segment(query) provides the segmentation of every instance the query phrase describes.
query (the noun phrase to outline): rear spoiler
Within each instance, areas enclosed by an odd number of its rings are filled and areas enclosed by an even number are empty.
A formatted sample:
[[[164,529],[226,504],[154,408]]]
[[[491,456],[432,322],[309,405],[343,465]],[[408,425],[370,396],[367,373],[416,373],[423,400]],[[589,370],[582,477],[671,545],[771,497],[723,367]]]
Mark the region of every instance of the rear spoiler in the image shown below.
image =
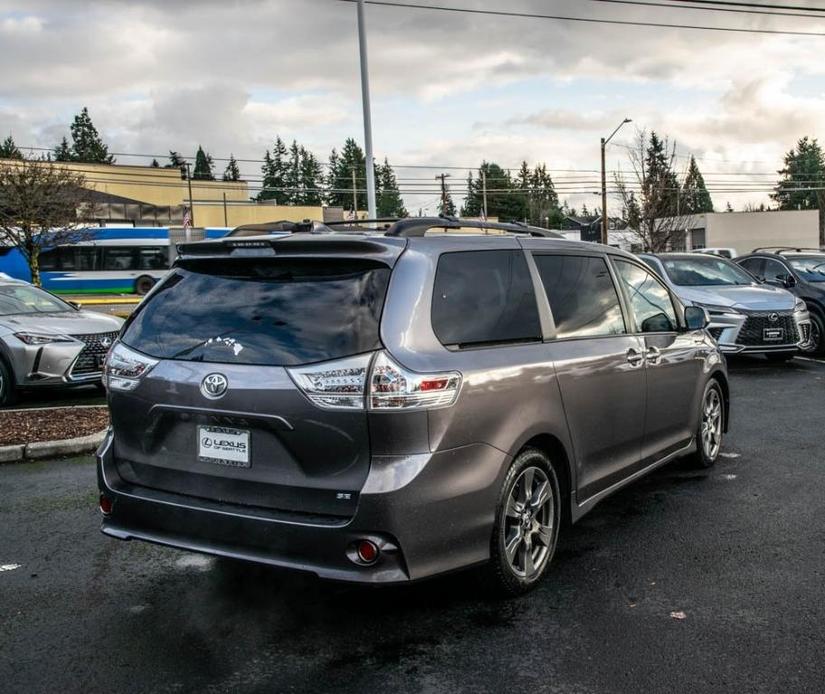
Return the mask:
[[[313,238],[302,234],[300,237],[290,236],[267,239],[257,238],[234,238],[228,237],[217,240],[177,244],[178,260],[206,259],[298,257],[311,258],[368,258],[392,266],[406,246],[406,240],[380,237],[371,237],[335,236],[325,235]]]

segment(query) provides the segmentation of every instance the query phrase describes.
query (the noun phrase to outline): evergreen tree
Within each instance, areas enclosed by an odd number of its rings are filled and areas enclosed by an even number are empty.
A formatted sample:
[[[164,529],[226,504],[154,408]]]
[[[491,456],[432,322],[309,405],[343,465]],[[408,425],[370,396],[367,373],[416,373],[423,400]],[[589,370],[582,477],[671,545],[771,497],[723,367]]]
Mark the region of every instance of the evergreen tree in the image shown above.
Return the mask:
[[[169,151],[169,163],[164,166],[164,168],[178,168],[181,173],[181,178],[185,180],[187,177],[187,167],[185,159],[176,151]]]
[[[635,230],[639,229],[642,219],[641,209],[637,200],[634,192],[631,191],[625,204],[623,211],[623,216],[629,228]]]
[[[285,186],[286,172],[288,165],[287,159],[288,151],[284,143],[278,135],[271,154],[269,150],[266,151],[262,168],[263,180],[263,188],[258,196],[258,200],[274,200],[276,204],[286,204],[289,196],[287,191],[282,190]]]
[[[376,179],[378,183],[377,204],[376,203],[378,218],[393,217],[405,217],[409,215],[405,208],[399,191],[395,174],[385,157],[383,164],[378,167],[378,173]]]
[[[160,167],[159,163],[156,158],[153,158],[151,164],[149,165],[153,168],[158,168]]]
[[[284,187],[287,189],[285,193],[285,199],[288,204],[302,204],[303,196],[303,192],[301,184],[301,149],[294,139],[288,151],[289,156],[286,165],[284,180]]]
[[[364,153],[353,138],[348,138],[345,143],[339,155],[334,149],[329,158],[330,164],[328,178],[328,203],[333,206],[341,207],[348,211],[353,209],[353,171],[355,171],[357,194],[357,204],[358,210],[367,210],[367,201],[365,180],[366,172],[366,162]]]
[[[530,180],[532,190],[527,200],[527,218],[529,223],[538,226],[546,225],[550,227],[557,226],[563,221],[564,216],[559,206],[559,202],[552,178],[547,171],[545,163],[535,167],[531,175]]]
[[[11,134],[0,145],[0,158],[7,159],[14,159],[21,160],[24,158],[18,147],[16,145]]]
[[[681,191],[680,210],[680,214],[691,214],[708,213],[714,211],[712,200],[710,195],[705,185],[703,177],[693,156],[691,156],[687,174]]]
[[[525,216],[525,205],[524,194],[514,183],[510,174],[495,163],[484,161],[479,169],[477,177],[468,176],[468,191],[462,211],[462,215],[474,217],[482,216],[483,208],[483,196],[484,182],[482,178],[482,171],[486,177],[487,199],[487,213],[489,218],[497,218],[502,221],[523,220]]]
[[[108,152],[108,147],[103,142],[89,115],[87,107],[83,107],[81,113],[75,116],[74,120],[70,127],[70,132],[72,140],[71,159],[78,162],[112,164],[115,160]]]
[[[236,182],[241,180],[238,164],[231,152],[230,154],[230,158],[222,177],[224,181]]]
[[[642,191],[645,208],[645,216],[651,219],[676,215],[679,187],[677,176],[672,167],[674,153],[668,151],[667,141],[659,138],[655,132],[651,132],[650,138],[645,157],[645,177],[642,183]]]
[[[323,202],[323,195],[322,191],[323,183],[323,170],[321,165],[313,153],[310,152],[302,146],[299,150],[299,176],[301,192],[301,204],[309,206],[320,206]]]
[[[66,137],[64,136],[58,146],[56,146],[53,152],[53,157],[55,161],[65,162],[72,160],[72,153]]]
[[[806,136],[798,141],[796,147],[787,152],[784,158],[785,167],[778,172],[782,177],[778,182],[771,197],[777,202],[780,210],[813,209],[820,209],[820,200],[821,192],[814,189],[825,187],[825,156],[816,139],[810,139]]]
[[[195,180],[214,180],[213,167],[213,160],[211,156],[203,150],[200,144],[196,153],[195,162],[192,178]]]

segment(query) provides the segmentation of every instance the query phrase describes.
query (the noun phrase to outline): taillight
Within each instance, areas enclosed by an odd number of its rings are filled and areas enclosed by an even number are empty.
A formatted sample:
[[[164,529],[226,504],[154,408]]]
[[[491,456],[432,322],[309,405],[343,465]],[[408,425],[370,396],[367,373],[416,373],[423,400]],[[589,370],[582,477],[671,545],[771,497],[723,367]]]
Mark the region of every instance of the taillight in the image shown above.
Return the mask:
[[[313,403],[326,409],[364,410],[366,401],[370,410],[425,409],[453,405],[458,395],[461,384],[461,374],[456,371],[430,374],[416,373],[402,367],[382,351],[374,355],[368,354],[302,367],[288,368],[288,372],[296,384]]]
[[[106,358],[104,370],[104,385],[113,390],[130,391],[136,388],[141,378],[147,374],[159,361],[132,350],[118,342],[109,352]]]
[[[364,354],[353,357],[302,367],[286,369],[298,386],[312,402],[323,408],[332,409],[364,410],[365,387],[371,354]]]
[[[422,409],[451,406],[456,400],[461,386],[461,374],[457,372],[448,372],[429,374],[416,373],[408,370],[394,362],[385,352],[380,352],[374,360],[370,380],[369,405],[371,410],[410,409]]]

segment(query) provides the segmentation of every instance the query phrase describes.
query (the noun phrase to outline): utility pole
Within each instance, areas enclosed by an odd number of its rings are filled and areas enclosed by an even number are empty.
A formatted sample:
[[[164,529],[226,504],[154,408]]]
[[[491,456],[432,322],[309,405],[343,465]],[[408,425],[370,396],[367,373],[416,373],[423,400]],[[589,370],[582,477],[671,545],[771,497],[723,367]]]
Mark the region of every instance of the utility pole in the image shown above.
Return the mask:
[[[374,162],[372,136],[368,66],[367,51],[367,41],[365,29],[364,10],[364,0],[358,0],[357,7],[357,18],[359,42],[362,101],[365,138],[366,180],[368,208],[368,218],[373,219],[377,218],[374,173]]]
[[[187,176],[189,203],[190,223],[193,228],[195,225],[194,211],[193,204],[192,185],[191,166],[189,162],[186,162]]]
[[[487,195],[486,178],[486,171],[482,166],[481,170],[482,184],[482,197],[483,205],[482,209],[483,213],[484,221],[488,221]]]
[[[356,169],[354,165],[351,174],[352,172],[352,183],[353,205],[353,219],[358,220],[358,209],[357,190],[356,173]]]
[[[223,192],[223,201],[224,223],[224,227],[228,227],[227,203],[226,193],[227,192]]]
[[[440,179],[441,185],[441,213],[446,215],[447,197],[446,178],[451,176],[447,173],[443,173],[435,176],[436,181]]]
[[[601,244],[608,245],[608,224],[607,201],[606,170],[606,146],[613,137],[624,124],[633,122],[626,117],[607,138],[601,138],[601,196],[602,200],[601,223]]]

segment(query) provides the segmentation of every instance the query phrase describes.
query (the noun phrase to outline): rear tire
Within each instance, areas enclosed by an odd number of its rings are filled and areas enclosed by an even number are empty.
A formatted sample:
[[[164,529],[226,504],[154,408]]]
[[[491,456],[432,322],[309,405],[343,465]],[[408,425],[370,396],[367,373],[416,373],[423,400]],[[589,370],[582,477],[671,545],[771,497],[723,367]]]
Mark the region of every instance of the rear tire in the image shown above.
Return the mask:
[[[491,560],[484,570],[486,582],[495,595],[502,597],[513,597],[527,592],[533,588],[545,574],[555,552],[560,524],[562,503],[557,475],[548,457],[539,449],[527,448],[520,453],[511,464],[503,483],[496,507],[495,521],[491,539]]]
[[[768,361],[778,363],[786,362],[789,361],[795,357],[797,353],[795,352],[781,352],[777,353],[766,353],[765,355]]]
[[[3,359],[0,357],[0,407],[7,407],[13,405],[17,399],[17,394],[15,385],[10,370]]]
[[[705,388],[701,402],[699,423],[696,434],[697,449],[691,456],[691,460],[697,467],[710,468],[715,464],[721,449],[724,430],[724,419],[725,415],[723,394],[718,381],[714,379],[708,382]]]
[[[152,288],[156,282],[156,280],[149,276],[140,276],[135,282],[135,293],[141,296],[146,295]]]

